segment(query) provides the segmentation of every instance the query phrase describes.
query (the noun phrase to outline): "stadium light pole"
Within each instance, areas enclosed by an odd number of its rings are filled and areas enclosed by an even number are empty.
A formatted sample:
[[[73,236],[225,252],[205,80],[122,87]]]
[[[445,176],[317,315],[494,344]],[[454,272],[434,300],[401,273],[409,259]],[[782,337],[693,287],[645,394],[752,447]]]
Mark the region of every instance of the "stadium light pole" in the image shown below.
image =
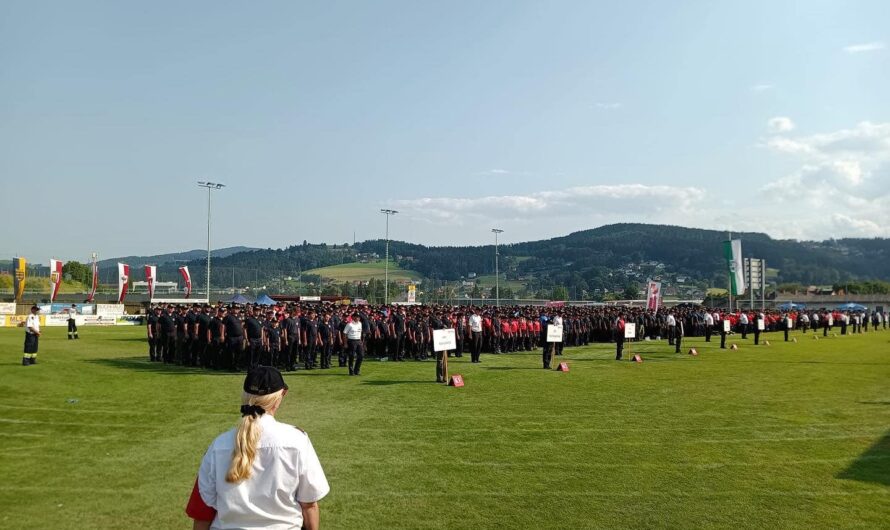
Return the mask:
[[[212,191],[221,189],[226,186],[220,183],[216,183],[207,181],[198,181],[198,186],[206,188],[208,192],[207,232],[207,253],[206,276],[206,283],[207,303],[210,303],[211,289],[210,285],[211,263],[211,218],[212,196]]]
[[[491,230],[495,235],[495,255],[496,277],[496,307],[499,307],[499,261],[498,238],[498,234],[503,233],[503,229],[493,228]]]
[[[389,250],[389,217],[396,214],[400,212],[390,209],[382,209],[379,211],[386,216],[386,240],[385,263],[385,305],[388,305],[388,272]]]

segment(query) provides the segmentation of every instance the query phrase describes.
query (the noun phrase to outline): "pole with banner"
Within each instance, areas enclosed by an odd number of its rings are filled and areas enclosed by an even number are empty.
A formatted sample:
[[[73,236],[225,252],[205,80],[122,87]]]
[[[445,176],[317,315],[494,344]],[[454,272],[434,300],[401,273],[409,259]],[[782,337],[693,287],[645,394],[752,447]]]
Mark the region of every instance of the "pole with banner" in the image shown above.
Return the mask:
[[[87,299],[87,303],[93,303],[99,282],[98,267],[98,254],[94,252],[92,255],[92,280],[91,289]]]
[[[14,295],[16,303],[22,303],[23,296],[27,275],[27,267],[26,258],[22,257],[13,257],[14,269]]]
[[[647,310],[653,311],[657,314],[661,301],[661,282],[649,280],[647,290]]]
[[[130,267],[128,264],[118,263],[118,303],[121,304],[124,302],[128,288],[130,271]]]
[[[187,266],[182,266],[178,268],[183,280],[185,288],[185,298],[188,299],[191,293],[192,285],[189,271]],[[209,295],[208,298],[209,301]]]
[[[55,259],[50,259],[50,276],[51,290],[50,303],[54,302],[57,296],[62,279],[62,274],[63,262]]]
[[[157,267],[152,265],[144,265],[145,276],[149,297],[149,301],[153,300],[154,296],[154,292],[155,284],[157,276]]]
[[[743,295],[746,289],[744,265],[742,255],[741,240],[736,239],[732,240],[730,234],[730,239],[724,242],[724,255],[727,261],[729,277],[729,293],[730,311],[733,311],[732,302],[732,297]]]

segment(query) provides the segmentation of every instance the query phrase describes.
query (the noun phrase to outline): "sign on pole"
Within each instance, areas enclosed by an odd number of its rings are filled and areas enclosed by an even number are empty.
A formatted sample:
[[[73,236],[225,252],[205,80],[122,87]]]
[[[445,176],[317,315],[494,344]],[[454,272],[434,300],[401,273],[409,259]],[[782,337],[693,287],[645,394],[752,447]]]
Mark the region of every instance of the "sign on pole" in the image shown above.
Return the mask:
[[[549,343],[553,342],[560,343],[563,341],[563,327],[557,325],[551,324],[547,326],[547,342]]]
[[[765,324],[764,319],[757,319],[757,327],[758,331],[764,331],[765,329]]]
[[[627,339],[636,339],[636,323],[625,323],[624,338]]]
[[[456,336],[454,328],[448,328],[450,329],[433,330],[434,351],[438,352],[441,351],[449,351],[456,350]]]
[[[723,330],[726,334],[727,333],[731,332],[731,322],[728,320],[724,319],[723,322]]]

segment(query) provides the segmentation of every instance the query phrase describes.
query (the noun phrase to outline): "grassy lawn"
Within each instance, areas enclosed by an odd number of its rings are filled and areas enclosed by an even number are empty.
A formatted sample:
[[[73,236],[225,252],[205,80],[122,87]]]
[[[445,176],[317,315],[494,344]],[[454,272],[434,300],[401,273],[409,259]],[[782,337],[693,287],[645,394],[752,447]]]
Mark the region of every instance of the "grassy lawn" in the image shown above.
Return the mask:
[[[698,338],[688,341],[701,355],[674,354],[665,343],[637,343],[629,349],[644,356],[645,363],[615,362],[610,344],[567,350],[568,374],[541,370],[538,354],[485,355],[481,365],[470,365],[467,357],[451,361],[452,372],[464,374],[468,386],[459,390],[434,384],[434,363],[367,363],[360,378],[347,377],[342,369],[287,375],[291,389],[278,418],[309,431],[333,490],[322,503],[322,526],[337,529],[422,528],[887,528],[890,511],[890,331],[785,344],[775,335],[770,348],[740,341],[740,351],[722,351]],[[190,528],[183,511],[200,460],[211,439],[237,422],[242,376],[160,366],[147,362],[142,328],[82,328],[80,341],[66,341],[64,328],[49,328],[42,338],[38,366],[20,367],[22,330],[0,328],[0,464],[6,480],[0,489],[0,527],[21,529],[146,528]]]
[[[351,281],[366,281],[372,278],[385,279],[385,260],[378,260],[370,263],[351,263],[320,268],[305,271],[306,274],[311,274],[320,276],[340,282]],[[395,262],[390,261],[389,268],[389,275],[390,281],[403,280],[421,280],[421,275],[414,271],[401,269]]]

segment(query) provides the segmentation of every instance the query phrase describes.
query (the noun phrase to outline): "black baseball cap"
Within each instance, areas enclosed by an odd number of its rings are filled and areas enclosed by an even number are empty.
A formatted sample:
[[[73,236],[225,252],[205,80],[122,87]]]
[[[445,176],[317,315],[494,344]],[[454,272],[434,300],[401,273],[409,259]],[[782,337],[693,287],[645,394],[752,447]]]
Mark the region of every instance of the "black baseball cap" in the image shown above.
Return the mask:
[[[287,390],[288,386],[284,381],[283,376],[276,368],[267,366],[259,366],[250,370],[247,375],[244,383],[243,390],[249,394],[258,395],[266,395],[271,394],[283,389]]]

